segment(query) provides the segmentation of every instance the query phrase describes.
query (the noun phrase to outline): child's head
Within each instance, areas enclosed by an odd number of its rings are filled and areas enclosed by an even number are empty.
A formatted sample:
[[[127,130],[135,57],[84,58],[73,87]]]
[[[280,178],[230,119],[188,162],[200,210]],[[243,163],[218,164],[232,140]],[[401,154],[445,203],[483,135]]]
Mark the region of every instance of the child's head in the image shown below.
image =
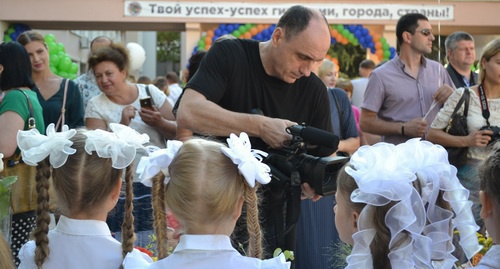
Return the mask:
[[[448,163],[446,151],[440,146],[417,139],[412,139],[407,142],[396,146],[391,144],[379,143],[373,146],[363,146],[351,157],[351,161],[340,171],[337,180],[337,204],[334,209],[336,214],[335,221],[341,240],[353,245],[353,251],[347,260],[348,264],[355,267],[370,264],[375,268],[406,268],[423,267],[437,261],[444,264],[454,264],[455,258],[450,254],[453,250],[451,246],[452,218],[461,236],[461,244],[467,256],[471,257],[480,249],[475,233],[478,227],[474,222],[468,199],[468,192],[459,182],[456,176],[456,169]],[[469,247],[463,247],[466,243]]]
[[[480,167],[478,172],[480,180],[480,198],[482,206],[480,214],[485,223],[487,229],[492,238],[494,243],[498,244],[499,236],[498,231],[500,227],[499,223],[500,219],[500,150],[496,150]]]
[[[233,231],[235,224],[241,213],[241,210],[244,200],[247,204],[247,226],[250,236],[250,256],[261,256],[261,238],[258,218],[257,199],[255,181],[266,184],[270,179],[268,166],[257,161],[250,149],[250,145],[246,134],[242,133],[240,138],[233,135],[228,139],[229,147],[221,143],[199,138],[193,138],[183,144],[178,141],[169,141],[164,153],[155,151],[149,159],[154,159],[153,155],[169,155],[170,161],[158,161],[164,172],[168,165],[168,182],[162,187],[164,181],[162,177],[155,177],[153,183],[153,201],[155,213],[155,228],[159,232],[166,229],[165,224],[157,224],[156,222],[165,220],[164,216],[156,216],[157,212],[164,212],[161,202],[157,205],[155,201],[160,201],[164,199],[166,207],[173,212],[186,234],[223,234],[230,235]],[[157,236],[159,241],[161,236]]]
[[[137,148],[148,139],[136,133],[130,128],[125,126],[113,124],[109,126],[115,133],[99,130],[68,130],[67,126],[63,127],[63,132],[55,132],[53,123],[47,127],[47,136],[41,134],[35,129],[28,131],[20,131],[17,136],[18,144],[25,162],[30,165],[37,165],[36,187],[38,195],[38,202],[36,227],[33,233],[36,244],[35,257],[37,265],[41,268],[49,252],[47,235],[50,222],[49,211],[49,178],[52,178],[57,204],[57,211],[70,218],[81,219],[91,219],[105,221],[107,215],[115,206],[120,193],[122,169],[127,167],[126,180],[126,211],[122,228],[124,234],[122,246],[124,255],[132,250],[134,238],[132,208],[132,181],[133,161]]]

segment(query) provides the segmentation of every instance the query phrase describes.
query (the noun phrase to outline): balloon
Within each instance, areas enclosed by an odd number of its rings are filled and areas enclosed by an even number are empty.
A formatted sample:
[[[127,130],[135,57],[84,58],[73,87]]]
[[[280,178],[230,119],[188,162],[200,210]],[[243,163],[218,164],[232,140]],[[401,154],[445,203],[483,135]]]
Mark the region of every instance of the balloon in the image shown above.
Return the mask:
[[[251,39],[252,36],[250,32],[246,32],[243,34],[243,38],[247,39]]]
[[[54,35],[49,33],[50,34],[45,35],[45,37],[44,38],[47,43],[52,42],[56,43],[55,42],[55,40],[56,40]]]
[[[208,30],[206,34],[207,37],[213,37],[214,36],[214,32],[212,30]]]
[[[238,38],[240,37],[241,33],[237,30],[236,30],[232,32],[232,35]]]
[[[246,29],[244,25],[240,25],[242,26],[239,26],[238,30],[241,34],[242,33],[246,32]]]
[[[69,78],[67,77],[69,76],[67,72],[63,71],[60,71],[58,75],[65,78]]]
[[[204,40],[202,38],[198,43],[198,47],[205,47],[205,45],[206,45]]]
[[[384,42],[382,46],[383,50],[389,50],[389,46],[390,48],[389,44],[385,43]]]
[[[146,59],[146,53],[143,47],[137,43],[131,42],[126,45],[126,46],[129,52],[130,58],[130,69],[131,71],[135,71],[141,68],[144,63]]]
[[[349,33],[350,32],[346,29],[343,29],[341,32],[344,37],[347,37]]]
[[[256,27],[252,27],[251,29],[250,27],[250,32],[252,36],[255,36],[258,32]]]
[[[217,37],[222,35],[221,32],[222,34],[222,30],[218,28],[218,30],[217,28],[214,32],[214,37]]]
[[[260,40],[258,41],[264,40],[264,39],[261,33],[257,33],[259,34],[255,35],[255,40]]]
[[[65,56],[64,58],[60,59],[59,63],[58,63],[57,67],[60,71],[64,71],[67,72],[71,66],[72,61],[71,60],[69,56]]]
[[[387,59],[390,57],[391,53],[389,50],[385,50],[383,53],[384,58]]]
[[[11,37],[9,35],[5,35],[4,38],[4,42],[8,42],[13,41]]]
[[[52,55],[52,54],[56,55],[59,51],[59,49],[56,43],[52,41],[47,41],[46,43],[48,48],[49,54]]]
[[[378,50],[382,49],[382,43],[380,42],[376,42],[375,44],[375,48]]]
[[[254,26],[252,24],[248,23],[246,24],[245,25],[246,31],[248,31]]]
[[[69,74],[68,78],[72,80],[74,80],[77,76],[77,74]]]
[[[77,73],[79,68],[77,63],[73,62],[72,62],[70,66],[69,73],[71,74],[75,74]]]
[[[59,61],[60,59],[58,55],[56,54],[51,54],[49,55],[50,59],[50,64],[54,66],[58,66]]]
[[[57,67],[53,66],[50,66],[50,68],[52,72],[52,73],[57,74],[58,74],[58,70]]]
[[[59,51],[63,52],[67,52],[65,50],[65,48],[63,43],[59,42],[58,44],[57,42],[57,47]]]
[[[234,25],[227,25],[226,29],[228,33],[231,33],[236,29],[232,26]]]
[[[344,26],[339,24],[339,25],[336,26],[338,31],[341,32],[343,29],[344,31]]]
[[[206,45],[211,45],[212,43],[212,38],[208,36],[204,39]]]
[[[10,27],[8,28],[6,33],[8,34],[6,35],[11,35],[11,34],[16,32],[16,30],[12,27]]]

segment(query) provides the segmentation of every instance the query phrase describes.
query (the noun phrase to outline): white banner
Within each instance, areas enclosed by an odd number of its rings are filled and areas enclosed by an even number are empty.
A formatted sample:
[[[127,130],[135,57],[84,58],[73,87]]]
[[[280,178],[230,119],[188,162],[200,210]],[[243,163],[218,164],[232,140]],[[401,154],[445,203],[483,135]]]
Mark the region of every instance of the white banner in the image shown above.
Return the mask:
[[[296,4],[274,4],[239,2],[178,2],[156,1],[124,1],[124,16],[149,17],[188,18],[226,18],[249,19],[262,19],[279,18],[286,9]],[[325,16],[329,20],[339,19],[344,20],[397,20],[402,16],[408,13],[420,13],[425,15],[431,20],[454,20],[454,5],[415,5],[393,4],[333,4],[323,3],[321,4],[305,4],[303,5],[312,8],[319,9]]]

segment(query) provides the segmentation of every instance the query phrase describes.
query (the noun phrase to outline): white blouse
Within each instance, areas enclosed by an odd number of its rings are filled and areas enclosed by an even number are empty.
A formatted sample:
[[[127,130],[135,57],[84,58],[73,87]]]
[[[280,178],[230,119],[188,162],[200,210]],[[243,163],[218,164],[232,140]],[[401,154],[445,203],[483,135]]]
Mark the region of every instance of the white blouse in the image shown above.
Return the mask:
[[[436,117],[431,125],[431,128],[436,129],[445,129],[458,102],[463,94],[464,88],[459,88],[450,96]],[[482,127],[486,125],[486,121],[483,117],[479,97],[474,90],[470,90],[470,99],[467,119],[468,131],[471,133],[478,130]],[[488,99],[488,106],[490,113],[489,123],[493,126],[500,126],[500,99]],[[491,148],[489,147],[469,147],[468,159],[485,160],[491,152]],[[463,114],[463,107],[459,109],[458,113]]]
[[[85,119],[90,118],[102,119],[108,127],[110,123],[118,123],[121,121],[122,111],[127,105],[122,105],[112,102],[105,94],[101,93],[89,100],[85,113]],[[143,122],[138,112],[137,113],[128,126],[140,133],[146,133],[150,137],[150,141],[152,144],[161,148],[165,148],[166,144],[165,139],[161,133],[153,127]],[[162,106],[166,100],[167,96],[154,85],[149,85],[149,88],[152,100],[158,109]],[[137,99],[130,105],[139,110],[141,109],[139,100],[148,96],[146,90],[146,85],[142,84],[136,84],[139,93]]]
[[[229,269],[286,269],[290,268],[290,262],[286,262],[283,255],[271,259],[263,260],[255,258],[243,256],[232,247],[229,236],[224,235],[182,235],[178,244],[173,253],[168,257],[153,263],[150,263],[137,255],[137,253],[129,253],[125,258],[123,264],[125,269],[144,268],[172,268],[195,269],[206,268]]]
[[[106,222],[94,220],[83,220],[71,219],[64,216],[61,216],[54,230],[49,231],[48,237],[49,241],[50,254],[43,264],[43,269],[58,269],[62,268],[83,269],[100,269],[119,268],[122,261],[122,252],[121,243],[112,237]],[[33,240],[26,243],[21,249],[19,253],[20,264],[19,269],[37,269],[35,261],[35,243]],[[134,248],[132,253],[146,260],[150,257]]]

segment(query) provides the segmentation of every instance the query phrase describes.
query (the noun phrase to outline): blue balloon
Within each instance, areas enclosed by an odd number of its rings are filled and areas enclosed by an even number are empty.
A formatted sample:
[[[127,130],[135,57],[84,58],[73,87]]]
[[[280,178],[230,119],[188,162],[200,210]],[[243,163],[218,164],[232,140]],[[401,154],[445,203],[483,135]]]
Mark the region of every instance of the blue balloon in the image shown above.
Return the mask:
[[[274,23],[273,25],[272,25],[267,29],[269,29],[271,33],[275,30],[276,26]]]
[[[226,30],[228,33],[233,32],[235,29],[233,25],[227,25]]]
[[[222,31],[220,30],[222,29],[217,28],[214,32],[214,37],[215,37],[218,36],[216,37],[220,36]]]
[[[226,24],[220,24],[218,29],[222,30],[220,31],[226,30],[226,26],[227,28]]]
[[[216,39],[220,37],[216,35],[214,35],[212,39],[212,42],[215,42]]]
[[[220,35],[225,35],[229,34],[229,31],[225,30],[221,32],[223,33]]]
[[[362,34],[366,36],[369,34],[369,31],[365,28],[362,29]]]
[[[356,26],[356,30],[360,31],[360,33],[363,29],[363,26],[359,24],[357,25]]]
[[[371,53],[374,54],[376,52],[375,48],[370,48]]]
[[[331,38],[331,44],[333,45],[337,43],[336,39],[332,37]]]
[[[366,35],[365,38],[366,42],[369,43],[373,41],[372,36],[368,35]]]
[[[361,31],[357,30],[354,31],[354,36],[359,39],[362,35],[361,36]]]
[[[389,50],[391,53],[391,54],[395,53],[396,49],[394,47],[390,47]]]
[[[365,44],[366,39],[364,38],[366,37],[361,36],[359,37],[358,38],[358,42],[361,44]]]
[[[14,41],[17,40],[18,35],[19,37],[20,32],[15,32],[10,35],[10,36]]]

